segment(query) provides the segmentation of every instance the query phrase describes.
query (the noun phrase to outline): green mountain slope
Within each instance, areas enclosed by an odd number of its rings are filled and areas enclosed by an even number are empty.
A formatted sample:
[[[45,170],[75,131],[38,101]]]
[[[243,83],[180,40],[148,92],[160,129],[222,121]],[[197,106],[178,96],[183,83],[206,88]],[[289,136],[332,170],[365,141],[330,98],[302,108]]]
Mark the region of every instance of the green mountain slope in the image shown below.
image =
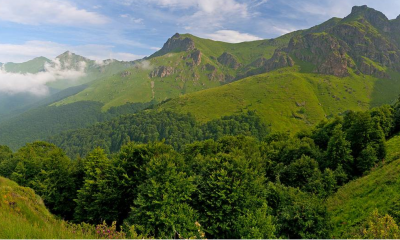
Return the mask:
[[[81,86],[86,83],[112,75],[121,71],[133,65],[133,62],[124,62],[113,60],[96,61],[88,59],[70,52],[65,52],[52,61],[46,58],[41,57],[22,63],[5,63],[3,71],[21,74],[35,74],[41,72],[45,72],[51,69],[52,74],[56,74],[60,71],[70,71],[81,72],[81,77],[75,80],[59,79],[57,81],[46,83],[50,90],[49,96],[38,96],[31,94],[22,93],[16,94],[12,94],[0,93],[0,121],[10,118],[18,113],[21,113],[32,108],[33,106],[37,106],[39,102],[47,101],[49,104],[55,101],[50,102],[45,99],[54,99],[51,95],[56,94],[60,91],[73,87]],[[84,87],[78,87],[83,91]],[[79,93],[75,92],[72,95]]]
[[[352,13],[344,19],[333,18],[322,24],[307,30],[294,32],[275,39],[233,44],[203,39],[187,34],[176,34],[165,43],[162,49],[149,57],[129,64],[112,66],[103,74],[96,63],[68,52],[59,57],[61,62],[73,62],[69,66],[74,66],[83,61],[94,76],[102,77],[88,83],[86,88],[80,92],[51,104],[51,109],[57,112],[55,107],[67,106],[81,102],[97,102],[102,106],[101,111],[105,112],[110,108],[132,103],[167,102],[159,108],[172,110],[179,113],[192,113],[201,123],[246,110],[256,110],[262,117],[266,124],[271,124],[272,130],[290,130],[294,132],[314,125],[324,118],[350,110],[363,110],[376,106],[393,102],[400,92],[400,43],[396,33],[400,26],[400,20],[388,20],[382,13],[364,6],[353,8]],[[27,129],[30,123],[17,126],[11,119],[7,126],[14,129]],[[115,73],[122,65],[129,68]],[[27,137],[37,139],[37,135]],[[7,136],[2,141],[8,141]]]
[[[287,130],[296,131],[313,125],[328,116],[342,113],[348,110],[365,110],[371,107],[394,101],[400,91],[400,81],[380,80],[374,77],[352,73],[348,77],[340,78],[334,76],[299,72],[300,67],[292,67],[278,70],[268,73],[251,77],[220,87],[182,96],[172,100],[160,106],[161,109],[169,109],[182,113],[191,113],[199,120],[204,122],[241,111],[254,110],[271,126],[272,130]]]
[[[46,62],[47,64],[51,62],[52,61],[44,57],[39,57],[23,63],[8,63],[4,64],[4,70],[8,72],[19,73],[24,73],[22,74],[29,73],[36,73],[41,72],[45,70],[44,66],[45,66]]]
[[[361,178],[351,182],[340,188],[338,192],[328,199],[328,209],[332,216],[332,221],[334,228],[334,236],[337,238],[345,238],[360,225],[360,223],[364,222],[374,209],[378,209],[380,214],[390,213],[395,219],[399,220],[400,215],[393,214],[395,209],[399,206],[400,200],[400,157],[399,152],[400,134],[387,141],[388,151],[388,155],[385,162],[376,167],[367,175]]]
[[[56,57],[56,59],[52,62],[50,66],[54,67],[58,67],[62,70],[79,70],[84,71],[85,75],[77,80],[72,81],[70,80],[65,80],[61,79],[57,81],[46,84],[50,87],[58,89],[65,89],[71,87],[80,85],[85,84],[98,79],[111,76],[126,69],[134,64],[131,62],[126,62],[114,60],[95,61],[75,54],[69,51],[68,51]]]
[[[400,62],[400,43],[396,39],[396,27],[400,26],[397,21],[389,21],[382,13],[364,6],[353,8],[352,13],[347,17],[343,19],[334,18],[320,25],[293,36],[286,48],[277,49],[271,59],[258,62],[252,70],[247,71],[245,75],[260,74],[225,86],[182,96],[161,106],[162,109],[172,109],[177,112],[194,114],[200,121],[206,121],[248,109],[257,111],[276,130],[290,130],[295,131],[314,124],[328,116],[350,110],[359,110],[390,103],[395,100],[400,92],[399,72]],[[287,68],[265,74],[274,69],[283,67]]]
[[[2,177],[0,177],[0,230],[0,238],[5,239],[14,239],[18,238],[23,239],[32,239],[36,238],[41,239],[47,239],[51,238],[55,239],[66,238],[87,238],[91,239],[96,238],[96,234],[84,233],[83,229],[69,224],[61,220],[56,219],[45,207],[41,198],[35,194],[32,189],[19,186],[17,183]]]
[[[176,34],[167,41],[162,49],[151,56],[139,62],[133,67],[119,74],[92,83],[85,91],[59,102],[55,105],[64,105],[79,101],[99,101],[105,104],[104,111],[113,106],[123,105],[128,102],[148,102],[152,100],[161,101],[181,95],[219,86],[236,80],[245,77],[245,73],[251,64],[258,59],[268,59],[272,57],[275,49],[287,45],[291,37],[300,33],[296,32],[276,39],[234,44],[203,39],[187,34],[182,35]]]
[[[396,31],[399,21],[389,20],[381,13],[365,6],[353,8],[352,13],[344,19],[333,18],[322,24],[307,30],[294,32],[275,39],[233,44],[203,39],[187,34],[182,35],[176,34],[166,42],[162,49],[124,73],[95,82],[83,92],[62,101],[55,105],[62,105],[84,100],[99,101],[105,104],[103,110],[130,102],[147,102],[151,100],[161,101],[181,95],[215,87],[251,76],[261,74],[285,67],[299,66],[302,73],[316,73],[335,76],[341,78],[349,77],[356,78],[353,73],[359,76],[367,75],[380,79],[378,88],[374,92],[390,88],[394,85],[398,75],[394,73],[400,71],[400,47]],[[387,101],[379,101],[380,96],[367,102],[387,103]],[[394,81],[386,81],[381,79],[389,79]]]

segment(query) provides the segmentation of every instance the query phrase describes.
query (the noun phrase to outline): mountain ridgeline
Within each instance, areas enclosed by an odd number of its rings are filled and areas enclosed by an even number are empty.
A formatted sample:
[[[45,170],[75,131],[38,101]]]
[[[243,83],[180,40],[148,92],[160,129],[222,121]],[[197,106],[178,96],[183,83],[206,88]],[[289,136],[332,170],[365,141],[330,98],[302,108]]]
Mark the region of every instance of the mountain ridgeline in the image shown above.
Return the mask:
[[[271,126],[271,130],[290,130],[294,132],[312,127],[322,120],[349,110],[366,110],[372,107],[393,103],[400,91],[400,38],[398,31],[400,24],[400,19],[390,20],[381,13],[366,6],[353,7],[351,14],[343,19],[333,18],[322,24],[309,29],[293,32],[274,39],[233,44],[199,38],[189,34],[176,34],[169,39],[160,50],[148,57],[131,63],[107,60],[100,63],[68,52],[57,57],[60,67],[77,69],[84,63],[86,76],[77,81],[58,81],[48,84],[55,92],[75,85],[86,84],[77,91],[67,91],[71,94],[45,102],[46,115],[53,114],[55,120],[58,107],[68,108],[89,103],[96,103],[96,114],[107,112],[110,108],[123,106],[127,104],[161,103],[158,108],[185,114],[190,113],[199,121],[203,123],[249,110],[256,111],[264,123]],[[40,117],[40,111],[28,110],[38,106],[26,106],[6,117],[0,125],[0,143],[7,144],[7,140],[12,138],[14,148],[22,146],[28,139],[32,140],[45,139],[66,130],[73,129],[68,127],[58,128],[59,122],[39,124],[26,135],[23,129],[32,129],[28,123]],[[19,72],[28,71],[40,71],[39,62],[55,65],[44,58],[38,58],[20,68]],[[26,124],[21,124],[16,115],[28,111],[23,117]],[[18,134],[11,134],[5,128],[20,129]],[[82,127],[87,123],[73,124]],[[54,129],[46,132],[45,128]]]
[[[134,239],[157,238],[247,238],[304,238],[308,239],[325,238],[400,238],[400,147],[400,17],[391,21],[382,13],[366,6],[355,6],[348,17],[331,19],[317,26],[287,34],[278,38],[233,44],[205,39],[188,34],[175,34],[154,54],[131,63],[112,60],[94,61],[67,51],[53,60],[41,57],[22,64],[0,64],[2,72],[22,75],[61,71],[79,72],[82,76],[74,81],[59,79],[48,84],[50,95],[39,98],[17,95],[0,95],[0,216],[6,220],[0,223],[0,237],[43,238],[129,238]]]

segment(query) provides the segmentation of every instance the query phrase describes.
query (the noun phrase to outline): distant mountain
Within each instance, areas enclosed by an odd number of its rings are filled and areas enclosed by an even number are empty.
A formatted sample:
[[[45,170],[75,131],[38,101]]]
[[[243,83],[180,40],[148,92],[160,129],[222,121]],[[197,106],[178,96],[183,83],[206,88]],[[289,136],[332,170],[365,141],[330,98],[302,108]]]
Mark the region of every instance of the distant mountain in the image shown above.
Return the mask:
[[[44,57],[39,57],[23,63],[7,63],[2,65],[5,71],[12,73],[25,74],[29,73],[34,74],[51,70],[55,74],[59,71],[73,70],[78,71],[82,71],[82,77],[76,80],[60,79],[58,81],[47,83],[51,93],[47,96],[38,96],[27,93],[12,94],[0,93],[0,122],[26,111],[36,106],[38,102],[43,101],[47,98],[52,99],[52,95],[69,88],[79,86],[104,77],[111,76],[133,65],[133,62],[125,62],[114,60],[94,61],[68,51],[58,56],[55,60],[50,60]],[[83,90],[85,87],[78,89]]]
[[[36,73],[45,71],[45,64],[50,62],[52,61],[44,57],[39,57],[23,63],[6,63],[4,64],[4,68],[6,72],[21,73]]]
[[[261,74],[224,86],[179,97],[161,106],[164,109],[173,109],[180,113],[190,112],[203,121],[207,121],[239,111],[255,110],[264,117],[266,122],[272,124],[272,129],[279,130],[290,130],[295,131],[315,124],[325,118],[335,114],[340,114],[348,110],[360,110],[393,102],[400,93],[400,43],[399,38],[400,18],[393,20],[388,20],[386,16],[379,12],[366,6],[353,7],[352,13],[344,19],[334,18],[320,25],[304,31],[291,38],[286,47],[276,49],[271,59],[259,59],[253,63],[254,68],[246,72],[247,76]]]
[[[100,61],[91,60],[82,56],[73,53],[68,51],[58,56],[57,56],[55,60],[51,62],[50,66],[54,67],[58,67],[57,64],[59,64],[60,70],[82,70],[86,75],[76,81],[65,80],[61,80],[54,82],[49,83],[48,86],[58,89],[65,89],[71,87],[80,85],[85,84],[98,79],[111,76],[129,67],[133,66],[133,62],[125,62],[111,59]]]
[[[122,105],[128,102],[148,102],[153,100],[158,102],[185,94],[223,85],[245,77],[245,72],[253,68],[252,66],[257,59],[269,59],[273,56],[275,49],[286,46],[292,37],[300,33],[296,32],[273,40],[265,40],[235,44],[220,42],[199,38],[189,34],[176,34],[165,43],[162,49],[149,57],[139,61],[132,67],[116,75],[91,83],[89,87],[80,93],[55,104],[62,105],[82,101],[99,101],[105,104],[103,109],[106,110],[111,107]]]
[[[163,102],[159,109],[169,109],[181,113],[191,113],[200,121],[205,122],[242,111],[255,110],[273,130],[287,130],[296,131],[310,127],[322,120],[349,110],[364,110],[372,107],[391,103],[397,98],[400,91],[400,18],[390,20],[383,14],[366,6],[353,7],[351,14],[343,19],[333,18],[319,25],[306,30],[297,31],[274,39],[233,44],[199,38],[189,34],[175,34],[164,44],[163,48],[147,58],[129,63],[114,61],[107,61],[100,64],[69,52],[64,53],[57,58],[63,67],[79,67],[80,63],[85,62],[87,77],[74,84],[84,83],[88,86],[81,91],[50,104],[50,107],[65,106],[82,102],[98,102],[103,112],[111,108],[136,103]],[[61,81],[49,85],[61,90],[66,87]],[[12,127],[13,123],[10,119],[6,126]]]

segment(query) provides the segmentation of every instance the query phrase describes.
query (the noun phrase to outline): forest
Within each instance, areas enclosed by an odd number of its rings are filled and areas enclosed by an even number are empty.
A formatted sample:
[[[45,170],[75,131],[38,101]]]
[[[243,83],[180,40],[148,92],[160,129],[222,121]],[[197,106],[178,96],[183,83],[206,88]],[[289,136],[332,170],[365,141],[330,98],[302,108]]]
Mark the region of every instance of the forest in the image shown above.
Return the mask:
[[[204,124],[199,124],[189,115],[180,115],[165,111],[153,111],[124,116],[107,123],[101,123],[85,130],[68,132],[52,139],[53,143],[39,142],[30,143],[13,153],[7,146],[0,147],[0,175],[9,178],[21,185],[34,189],[52,213],[74,223],[105,224],[128,238],[364,238],[379,237],[375,230],[383,224],[394,239],[400,232],[393,218],[400,217],[399,211],[393,208],[391,216],[381,216],[377,213],[371,213],[371,218],[343,236],[332,236],[330,216],[327,211],[326,200],[341,186],[368,173],[373,168],[386,160],[386,140],[400,130],[400,103],[392,106],[387,105],[364,112],[349,111],[344,114],[322,122],[312,129],[294,134],[287,132],[270,132],[267,125],[261,124],[256,112],[249,112],[227,117]]]

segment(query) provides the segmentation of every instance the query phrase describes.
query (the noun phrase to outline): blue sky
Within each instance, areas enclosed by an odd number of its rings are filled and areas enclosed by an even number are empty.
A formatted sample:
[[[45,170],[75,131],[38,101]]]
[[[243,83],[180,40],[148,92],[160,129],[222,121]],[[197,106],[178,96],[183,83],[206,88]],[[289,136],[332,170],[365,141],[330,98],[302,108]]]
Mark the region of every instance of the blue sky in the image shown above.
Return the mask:
[[[353,5],[367,5],[381,11],[391,19],[396,18],[400,13],[400,0],[237,0],[55,0],[0,0],[0,62],[23,62],[38,56],[53,58],[65,51],[69,50],[92,59],[101,59],[114,58],[120,60],[133,60],[147,56],[159,49],[173,33],[190,33],[201,37],[230,42],[237,42],[278,37],[283,34],[296,30],[308,28],[327,20],[332,17],[343,17],[349,14]]]

